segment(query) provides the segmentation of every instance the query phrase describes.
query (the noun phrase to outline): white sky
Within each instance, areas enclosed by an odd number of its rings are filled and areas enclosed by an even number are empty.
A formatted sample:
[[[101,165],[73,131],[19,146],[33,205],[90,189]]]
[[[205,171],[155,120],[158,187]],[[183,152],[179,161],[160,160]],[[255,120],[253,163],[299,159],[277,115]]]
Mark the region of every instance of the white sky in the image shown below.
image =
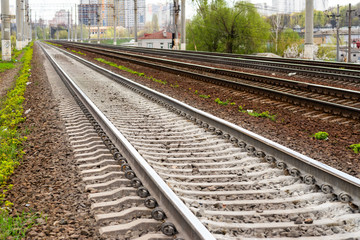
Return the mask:
[[[35,12],[37,16],[37,20],[40,17],[44,19],[49,20],[53,18],[56,11],[63,9],[71,11],[71,6],[73,9],[73,15],[74,13],[74,8],[75,4],[80,4],[80,0],[55,0],[57,1],[51,0],[28,0],[29,2],[30,7],[32,10],[32,17],[34,20],[35,16]],[[186,14],[187,18],[191,18],[194,13],[194,8],[191,0],[186,0]],[[162,3],[171,2],[174,0],[144,0],[146,1],[146,5],[149,3]],[[10,2],[10,7],[13,6],[15,12],[16,0],[9,0]],[[83,0],[84,3],[89,1],[87,0]]]
[[[340,0],[342,1],[336,0],[329,0],[329,7],[337,6],[338,3],[341,6],[348,5],[350,2],[353,6],[354,5],[360,2],[360,0]],[[272,0],[250,0],[250,2],[255,3],[266,3],[270,5],[272,4]],[[313,0],[316,1],[322,1],[320,0]]]
[[[57,1],[51,0],[29,0],[29,4],[32,11],[32,17],[34,20],[36,14],[37,19],[42,18],[48,20],[52,19],[56,11],[63,9],[70,10],[73,6],[73,13],[75,4],[79,4],[81,0],[55,0]],[[354,5],[360,1],[360,0],[329,0],[329,7],[334,6],[338,4],[343,5],[347,5],[350,3]],[[192,0],[186,0],[186,14],[187,18],[191,18],[195,11],[194,5],[192,4]],[[247,0],[253,3],[266,3],[270,5],[272,4],[272,0]],[[161,2],[165,3],[167,1],[173,1],[171,0],[146,0],[146,4],[151,3],[157,3]],[[16,5],[16,0],[10,0],[10,6],[13,6],[14,10]],[[321,1],[319,0],[313,0],[316,1]],[[229,1],[235,1],[231,0]]]

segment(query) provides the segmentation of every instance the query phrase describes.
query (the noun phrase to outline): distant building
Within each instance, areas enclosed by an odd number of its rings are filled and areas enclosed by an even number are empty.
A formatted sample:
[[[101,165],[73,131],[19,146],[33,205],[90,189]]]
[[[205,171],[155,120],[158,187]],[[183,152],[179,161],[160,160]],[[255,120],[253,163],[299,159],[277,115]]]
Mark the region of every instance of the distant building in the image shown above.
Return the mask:
[[[116,21],[116,25],[121,26],[126,28],[130,28],[134,27],[134,0],[82,0],[78,8],[79,23],[82,23],[86,25],[97,26],[98,24],[98,18],[100,22],[100,26],[114,26],[114,9],[115,7]],[[138,29],[144,28],[145,24],[145,0],[137,0],[137,5]]]
[[[138,46],[141,47],[155,48],[166,49],[171,49],[172,47],[172,32],[160,31],[155,33],[149,34],[144,34],[144,36],[139,38],[138,39]],[[179,33],[179,37],[180,39],[180,35]]]
[[[171,9],[173,9],[173,2],[171,1],[169,2],[154,4],[147,4],[146,9],[146,20],[148,21],[152,21],[152,19],[153,15],[157,15],[158,21],[158,22],[160,29],[167,29],[168,31],[172,30],[168,26],[172,26],[173,20],[173,15]]]
[[[93,26],[97,26],[98,11],[99,5],[95,4],[91,3],[93,4],[82,4],[78,5],[78,20],[79,24],[81,24]]]
[[[55,13],[55,17],[51,20],[49,22],[50,25],[56,25],[54,26],[63,25],[68,25],[68,21],[70,14],[69,12],[63,9],[61,10],[60,10]]]
[[[121,24],[125,24],[123,26],[126,28],[133,28],[135,23],[134,10],[134,0],[125,0],[120,2],[124,3],[123,7],[120,7],[120,11],[124,11],[123,17],[124,15],[123,23],[119,23],[122,26]],[[145,0],[137,0],[137,21],[138,29],[143,29],[145,25],[146,20],[145,11]]]
[[[305,0],[272,0],[272,8],[279,13],[289,14],[295,12],[300,12],[304,10],[306,5]],[[323,11],[327,9],[328,9],[329,3],[328,5],[328,0],[314,0],[314,9],[316,10]]]

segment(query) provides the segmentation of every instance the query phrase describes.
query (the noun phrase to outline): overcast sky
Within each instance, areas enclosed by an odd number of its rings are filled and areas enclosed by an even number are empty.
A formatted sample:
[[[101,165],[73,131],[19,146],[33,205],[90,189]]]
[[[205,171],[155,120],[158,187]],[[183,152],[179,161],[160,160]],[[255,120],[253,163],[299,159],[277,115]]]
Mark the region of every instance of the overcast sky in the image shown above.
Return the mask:
[[[79,4],[81,0],[29,0],[30,7],[32,10],[32,18],[35,19],[35,12],[38,20],[40,17],[48,20],[53,18],[54,15],[57,10],[63,9],[70,10],[72,6],[74,11],[75,4]],[[355,5],[356,3],[360,2],[360,0],[329,0],[329,7],[334,6],[338,4],[343,5],[347,5],[350,3]],[[194,14],[194,7],[191,0],[186,0],[186,6],[187,18],[191,18],[192,14]],[[146,0],[146,4],[151,3],[165,3],[174,0]],[[272,0],[250,0],[250,2],[255,3],[267,3],[270,5],[272,4]],[[10,4],[15,8],[16,0],[10,0]],[[321,1],[319,0],[313,0],[316,1]],[[82,0],[85,2],[87,0]],[[229,1],[235,1],[231,0]]]

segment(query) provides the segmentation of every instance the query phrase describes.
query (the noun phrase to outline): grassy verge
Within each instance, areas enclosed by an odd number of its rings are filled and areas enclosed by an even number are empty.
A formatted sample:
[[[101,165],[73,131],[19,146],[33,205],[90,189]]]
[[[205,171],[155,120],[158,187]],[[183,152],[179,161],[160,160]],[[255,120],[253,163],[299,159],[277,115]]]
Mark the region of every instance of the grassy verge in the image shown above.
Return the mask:
[[[8,211],[13,204],[5,200],[5,195],[13,186],[7,183],[13,173],[15,168],[19,165],[23,155],[23,142],[27,139],[18,130],[18,124],[24,121],[22,104],[24,100],[24,95],[29,75],[30,77],[32,55],[33,55],[32,42],[28,47],[24,49],[24,55],[21,60],[23,64],[18,76],[15,87],[7,93],[6,99],[0,103],[0,176],[0,230],[1,230],[0,239],[6,239],[10,236],[14,239],[20,239],[26,232],[26,230],[34,224],[34,219],[37,217],[28,213],[24,213],[20,216],[10,216]]]
[[[4,71],[15,68],[15,64],[12,62],[0,62],[0,73],[2,72],[6,72]]]

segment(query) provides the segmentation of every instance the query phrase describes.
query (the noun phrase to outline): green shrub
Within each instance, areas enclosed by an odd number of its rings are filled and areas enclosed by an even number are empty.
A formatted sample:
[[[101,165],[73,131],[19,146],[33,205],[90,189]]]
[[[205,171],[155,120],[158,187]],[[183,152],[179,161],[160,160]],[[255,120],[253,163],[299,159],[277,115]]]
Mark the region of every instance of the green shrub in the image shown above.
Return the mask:
[[[23,65],[18,78],[17,78],[15,88],[8,92],[5,100],[1,103],[0,116],[0,141],[1,145],[0,150],[0,204],[1,206],[4,202],[6,207],[13,205],[5,200],[5,194],[13,186],[6,183],[12,174],[16,166],[18,166],[21,159],[24,153],[22,144],[27,138],[21,136],[17,129],[19,123],[24,121],[22,104],[24,100],[23,96],[26,88],[26,84],[31,70],[31,63],[33,51],[32,48],[33,42],[24,50],[25,53],[22,59]]]
[[[220,105],[221,105],[225,106],[229,104],[229,100],[227,100],[224,102],[222,101],[218,98],[216,98],[215,101],[217,103]]]
[[[355,153],[357,154],[360,153],[360,143],[356,144],[353,144],[349,146],[354,152]]]
[[[329,135],[327,132],[320,132],[316,133],[313,135],[315,139],[322,140],[327,140]]]

